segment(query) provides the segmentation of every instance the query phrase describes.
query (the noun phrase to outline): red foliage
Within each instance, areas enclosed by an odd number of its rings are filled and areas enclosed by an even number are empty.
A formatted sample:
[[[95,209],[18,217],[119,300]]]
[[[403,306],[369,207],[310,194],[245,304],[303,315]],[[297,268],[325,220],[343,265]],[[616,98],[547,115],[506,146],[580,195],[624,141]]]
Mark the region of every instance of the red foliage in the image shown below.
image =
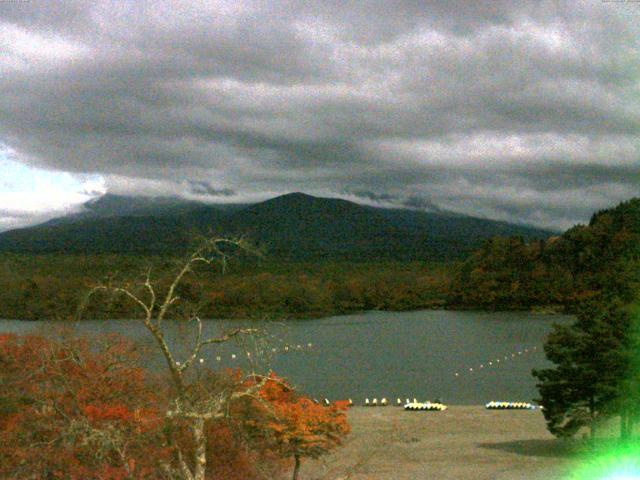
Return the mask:
[[[157,397],[146,380],[145,372],[135,364],[135,354],[131,345],[118,338],[110,337],[93,349],[87,341],[79,339],[51,340],[38,336],[1,335],[0,343],[0,410],[0,478],[118,479],[131,478],[152,478],[156,462],[167,456],[163,448],[155,448],[152,455],[148,455],[149,445],[161,445],[159,428],[149,428],[150,425],[159,425]]]
[[[82,339],[51,340],[40,336],[22,336],[0,334],[0,479],[122,480],[161,479],[160,463],[171,464],[174,452],[165,435],[168,426],[164,415],[171,390],[156,382],[152,382],[148,372],[138,366],[133,346],[120,338],[112,337],[95,344]],[[250,443],[240,432],[240,426],[232,418],[224,421],[211,422],[207,425],[208,479],[257,480],[265,477],[265,472],[276,472],[283,467],[276,451],[264,441]],[[170,425],[184,453],[189,452],[191,437],[188,423],[176,420]],[[241,372],[229,371],[215,374],[228,384],[240,386]]]
[[[347,402],[337,402],[329,406],[320,405],[294,391],[284,380],[272,375],[260,391],[262,402],[258,402],[262,407],[265,421],[263,425],[280,455],[284,457],[309,457],[316,458],[341,445],[343,438],[351,431],[346,417]]]

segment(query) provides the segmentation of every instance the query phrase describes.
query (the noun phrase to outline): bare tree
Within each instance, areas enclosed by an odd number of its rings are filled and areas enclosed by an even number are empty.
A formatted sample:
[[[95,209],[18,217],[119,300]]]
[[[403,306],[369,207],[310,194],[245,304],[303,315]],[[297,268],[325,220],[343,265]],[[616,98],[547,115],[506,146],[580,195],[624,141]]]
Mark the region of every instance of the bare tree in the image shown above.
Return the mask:
[[[228,263],[229,250],[257,252],[243,239],[213,238],[204,240],[181,265],[164,294],[160,294],[151,279],[151,270],[147,271],[146,276],[142,282],[122,285],[102,284],[93,288],[91,292],[105,291],[125,297],[138,306],[143,314],[141,321],[153,338],[163,357],[167,367],[173,392],[164,416],[169,424],[177,422],[188,426],[193,448],[185,449],[172,438],[172,429],[167,429],[168,441],[175,454],[174,463],[163,466],[168,479],[191,480],[205,480],[207,464],[207,441],[205,433],[207,422],[226,417],[231,403],[244,397],[254,397],[270,377],[252,371],[241,381],[218,388],[208,388],[194,372],[203,349],[209,346],[223,344],[235,338],[254,335],[257,331],[252,328],[235,328],[212,338],[203,334],[203,323],[196,309],[188,309],[186,320],[193,325],[195,338],[187,352],[181,355],[174,350],[166,338],[163,324],[169,312],[180,300],[176,292],[184,278],[200,263],[208,265],[218,264],[224,274]]]

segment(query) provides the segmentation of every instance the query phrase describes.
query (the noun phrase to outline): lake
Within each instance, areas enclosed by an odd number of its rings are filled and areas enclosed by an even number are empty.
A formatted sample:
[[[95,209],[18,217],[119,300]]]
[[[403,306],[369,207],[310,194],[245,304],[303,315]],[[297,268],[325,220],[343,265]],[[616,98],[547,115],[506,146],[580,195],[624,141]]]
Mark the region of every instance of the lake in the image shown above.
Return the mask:
[[[209,349],[203,353],[203,365],[222,367],[246,366],[258,357],[261,365],[268,364],[276,372],[313,397],[334,399],[351,398],[358,404],[366,398],[397,398],[439,399],[450,404],[480,404],[492,400],[529,401],[538,396],[530,369],[548,366],[542,348],[553,323],[568,323],[573,317],[515,312],[429,311],[408,312],[371,312],[309,320],[293,320],[279,323],[259,322],[264,331],[251,345],[228,344]],[[149,335],[139,320],[85,321],[72,324],[78,332],[96,334],[119,333],[133,340],[149,345]],[[29,332],[52,333],[58,323],[0,320],[0,332],[25,333]],[[177,348],[187,342],[190,329],[182,322],[165,322],[168,337]],[[204,329],[212,335],[247,322],[208,320]],[[148,364],[156,368],[162,366],[159,356],[153,356]]]

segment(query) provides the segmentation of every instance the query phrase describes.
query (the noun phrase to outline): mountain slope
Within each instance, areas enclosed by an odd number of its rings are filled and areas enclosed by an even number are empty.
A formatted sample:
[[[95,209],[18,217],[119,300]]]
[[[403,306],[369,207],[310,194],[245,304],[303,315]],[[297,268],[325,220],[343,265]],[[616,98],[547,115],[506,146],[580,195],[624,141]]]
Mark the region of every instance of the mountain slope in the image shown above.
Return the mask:
[[[497,235],[518,235],[526,238],[548,238],[553,232],[535,228],[476,218],[397,209],[374,208],[339,199],[320,198],[300,193],[292,193],[251,205],[220,206],[170,199],[153,200],[128,197],[107,196],[87,204],[84,213],[53,220],[41,225],[0,233],[0,251],[31,253],[112,253],[163,254],[178,253],[185,249],[195,232],[248,236],[266,249],[268,255],[278,258],[301,259],[326,258],[362,259],[383,258],[404,260],[458,258],[478,247],[482,240]]]
[[[640,198],[635,198],[610,209],[604,210],[593,215],[588,225],[576,225],[560,236],[550,238],[545,241],[527,243],[514,238],[499,238],[486,243],[463,263],[452,284],[449,304],[457,306],[510,309],[517,308],[528,309],[534,306],[561,306],[570,311],[589,300],[601,298],[618,298],[628,303],[640,288]]]

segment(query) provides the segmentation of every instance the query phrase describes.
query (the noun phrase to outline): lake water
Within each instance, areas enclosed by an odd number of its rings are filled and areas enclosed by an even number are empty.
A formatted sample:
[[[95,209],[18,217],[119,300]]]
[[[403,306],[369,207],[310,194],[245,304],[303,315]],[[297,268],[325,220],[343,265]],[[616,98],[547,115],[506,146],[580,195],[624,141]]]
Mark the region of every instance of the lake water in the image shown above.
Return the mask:
[[[334,399],[351,398],[359,404],[367,397],[438,399],[450,404],[480,404],[491,400],[530,401],[537,396],[531,369],[547,366],[542,347],[553,323],[568,323],[572,317],[513,312],[428,311],[409,312],[372,312],[319,319],[260,324],[267,333],[260,336],[256,345],[226,344],[203,352],[203,365],[222,367],[247,366],[249,361],[259,358],[276,372],[313,397]],[[133,340],[151,345],[149,335],[138,320],[85,321],[73,325],[78,332],[96,334],[119,333]],[[56,323],[0,320],[0,331],[20,333],[33,332],[50,333],[55,331]],[[166,322],[167,336],[176,348],[188,341],[189,328],[182,323]],[[239,322],[210,320],[205,323],[205,329],[210,335],[243,323]],[[160,356],[152,356],[149,365],[161,367]],[[257,351],[266,351],[269,355],[257,355]]]

